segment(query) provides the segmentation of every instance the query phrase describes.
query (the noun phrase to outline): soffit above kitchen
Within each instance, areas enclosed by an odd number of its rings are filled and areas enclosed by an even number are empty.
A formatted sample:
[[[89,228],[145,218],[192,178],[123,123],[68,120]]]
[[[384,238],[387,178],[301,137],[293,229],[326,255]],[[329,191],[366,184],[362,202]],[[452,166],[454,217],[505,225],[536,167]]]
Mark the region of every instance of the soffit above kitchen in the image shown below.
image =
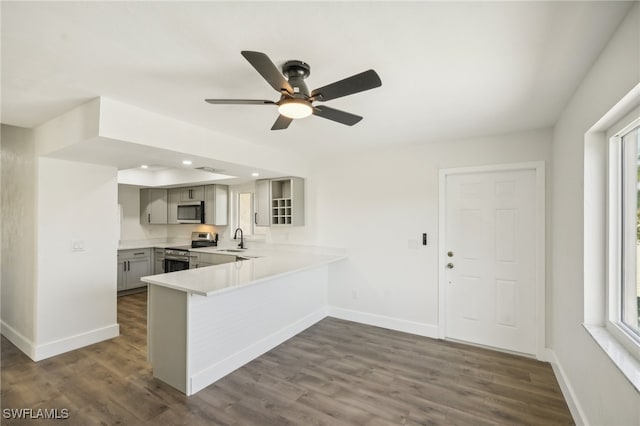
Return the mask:
[[[297,155],[274,148],[252,144],[208,129],[105,98],[96,98],[42,124],[33,129],[36,155],[60,159],[116,167],[119,171],[118,182],[137,185],[169,187],[184,184],[202,184],[220,181],[226,184],[239,184],[259,178],[269,178],[286,175],[307,175],[307,163]]]
[[[552,126],[577,86],[634,2],[187,2],[2,2],[2,122],[32,128],[96,97],[106,97],[255,144],[294,152],[313,158],[391,145],[461,139]],[[312,65],[309,86],[318,87],[372,67],[382,78],[382,88],[333,101],[331,106],[366,117],[353,128],[324,120],[303,119],[295,121],[285,133],[268,131],[276,116],[274,109],[258,106],[225,106],[205,104],[204,98],[275,98],[272,90],[242,57],[240,50],[264,51],[279,66],[289,60],[302,60]]]

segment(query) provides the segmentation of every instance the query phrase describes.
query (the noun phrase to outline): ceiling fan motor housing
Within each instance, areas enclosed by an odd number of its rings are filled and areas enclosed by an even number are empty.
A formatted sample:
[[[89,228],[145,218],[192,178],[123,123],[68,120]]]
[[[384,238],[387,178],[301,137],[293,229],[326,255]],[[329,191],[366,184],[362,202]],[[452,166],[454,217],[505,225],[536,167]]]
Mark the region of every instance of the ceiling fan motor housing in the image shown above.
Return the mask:
[[[310,75],[310,65],[302,61],[296,60],[291,60],[284,63],[282,67],[283,74],[287,77],[288,81],[294,90],[294,95],[304,95],[305,98],[309,97],[310,92],[304,80]]]

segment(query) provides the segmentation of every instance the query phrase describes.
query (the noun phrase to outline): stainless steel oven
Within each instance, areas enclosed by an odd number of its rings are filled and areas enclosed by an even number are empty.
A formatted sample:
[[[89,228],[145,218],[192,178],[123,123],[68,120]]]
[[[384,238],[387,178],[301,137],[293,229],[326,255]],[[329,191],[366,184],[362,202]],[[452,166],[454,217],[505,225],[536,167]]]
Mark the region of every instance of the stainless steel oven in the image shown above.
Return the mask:
[[[190,254],[189,249],[201,247],[213,247],[217,246],[218,238],[218,233],[202,232],[192,232],[191,237],[191,245],[185,246],[171,247],[164,249],[164,272],[166,273],[184,270],[188,270],[190,265],[189,266]]]
[[[189,270],[189,255],[188,246],[184,248],[182,247],[169,248],[165,249],[164,271],[166,273],[184,270]]]

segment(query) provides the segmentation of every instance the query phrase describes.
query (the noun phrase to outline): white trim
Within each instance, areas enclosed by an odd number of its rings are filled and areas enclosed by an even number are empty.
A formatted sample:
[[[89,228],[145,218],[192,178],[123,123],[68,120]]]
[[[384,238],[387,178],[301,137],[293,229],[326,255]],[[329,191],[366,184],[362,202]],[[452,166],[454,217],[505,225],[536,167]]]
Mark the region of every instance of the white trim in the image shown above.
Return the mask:
[[[535,246],[536,266],[535,286],[536,336],[536,357],[541,360],[545,358],[546,342],[546,250],[546,214],[545,191],[545,165],[544,161],[528,162],[441,169],[439,171],[439,214],[438,221],[439,225],[438,252],[438,337],[442,339],[446,338],[446,316],[445,312],[446,306],[446,275],[445,266],[447,259],[444,250],[446,246],[446,178],[450,175],[503,171],[534,170],[536,178],[535,188],[536,200],[535,210],[536,216],[535,234],[536,238]]]
[[[4,336],[19,349],[28,356],[32,359],[35,359],[35,346],[32,341],[20,333],[15,329],[9,325],[4,321],[0,321],[0,333]]]
[[[624,187],[622,174],[623,164],[622,137],[640,124],[640,118],[636,118],[626,125],[619,122],[611,126],[625,126],[619,130],[613,129],[614,135],[604,140],[607,145],[606,153],[608,157],[606,163],[608,167],[606,189],[606,231],[605,238],[607,243],[606,262],[605,305],[605,315],[601,324],[589,324],[585,326],[591,331],[588,327],[603,325],[607,332],[636,359],[636,364],[640,357],[640,344],[636,335],[625,329],[621,319],[621,283],[625,280],[636,281],[632,278],[623,276],[623,266],[622,259],[625,252],[630,247],[623,247],[622,235],[624,225],[622,201],[624,197],[622,193]],[[620,369],[634,383],[633,369]],[[630,115],[634,116],[640,112],[635,108]],[[614,362],[620,368],[615,359],[605,350]],[[636,250],[635,241],[631,241],[632,247]],[[635,212],[631,221],[635,222]],[[632,153],[635,160],[637,153]],[[628,120],[628,116],[621,121]]]
[[[323,307],[274,333],[269,335],[247,347],[246,347],[227,358],[210,366],[203,370],[193,374],[188,378],[187,395],[192,395],[265,353],[325,318],[327,315],[327,308]]]
[[[640,392],[640,361],[628,350],[626,346],[622,344],[622,339],[614,334],[607,328],[600,326],[582,324],[598,345],[607,355],[639,394]]]
[[[328,316],[354,322],[388,329],[422,336],[432,338],[438,338],[438,328],[436,325],[428,324],[396,318],[380,315],[329,306],[328,309]]]
[[[547,352],[548,361],[551,365],[557,380],[574,421],[578,426],[583,425],[588,426],[587,418],[584,411],[581,406],[575,392],[565,371],[555,353],[553,350],[548,349]]]
[[[119,324],[113,324],[108,326],[96,329],[83,333],[57,340],[36,346],[34,352],[33,361],[39,361],[54,356],[70,351],[119,336]]]

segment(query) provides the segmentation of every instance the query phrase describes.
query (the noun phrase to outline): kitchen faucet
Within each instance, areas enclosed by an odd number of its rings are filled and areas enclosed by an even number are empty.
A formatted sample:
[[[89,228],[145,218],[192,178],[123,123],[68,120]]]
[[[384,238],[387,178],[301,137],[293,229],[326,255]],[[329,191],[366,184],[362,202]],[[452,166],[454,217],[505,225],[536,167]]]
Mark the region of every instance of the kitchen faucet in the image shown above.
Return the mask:
[[[235,230],[233,239],[237,239],[237,235],[239,230],[240,232],[240,243],[238,244],[238,248],[243,249],[244,249],[243,232],[241,228],[239,227]]]

